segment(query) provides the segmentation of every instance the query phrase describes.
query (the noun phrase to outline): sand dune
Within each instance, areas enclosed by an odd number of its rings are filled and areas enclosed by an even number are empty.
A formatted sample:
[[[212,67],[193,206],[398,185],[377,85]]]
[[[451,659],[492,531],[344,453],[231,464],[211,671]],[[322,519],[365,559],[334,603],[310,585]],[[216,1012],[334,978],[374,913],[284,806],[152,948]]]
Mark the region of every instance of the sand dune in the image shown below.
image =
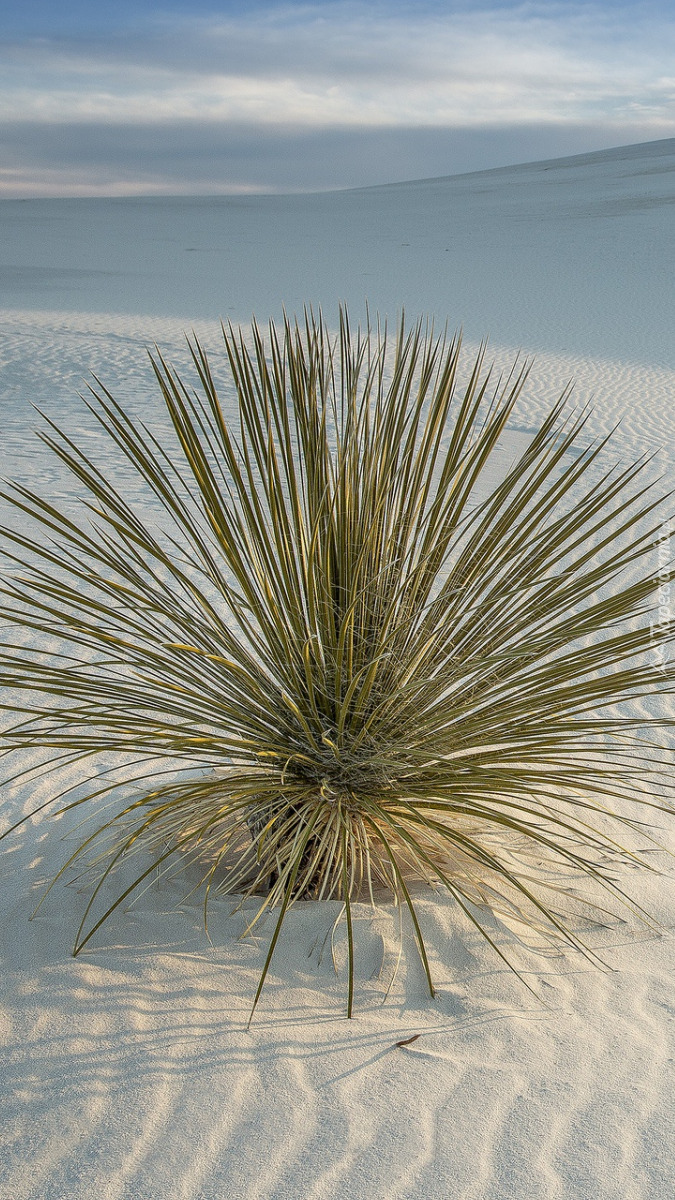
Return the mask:
[[[672,217],[675,194],[675,138],[639,146],[459,176],[366,189],[302,196],[162,198],[0,201],[0,284],[3,307],[178,317],[183,324],[221,316],[239,321],[280,315],[282,304],[291,312],[307,304],[321,305],[332,320],[339,301],[347,301],[354,316],[363,314],[365,301],[392,319],[403,306],[411,314],[432,313],[476,341],[489,334],[496,344],[675,367],[672,282],[675,263]]]
[[[56,887],[31,923],[27,913],[66,852],[56,823],[36,819],[5,844],[0,879],[2,926],[0,1197],[6,1200],[494,1200],[667,1200],[675,1173],[675,943],[675,883],[637,875],[630,887],[663,925],[658,936],[631,919],[588,933],[612,969],[601,973],[576,956],[529,957],[501,930],[542,1001],[529,995],[446,898],[422,895],[420,908],[439,991],[431,1002],[414,952],[398,957],[397,914],[358,907],[356,1017],[345,1020],[345,976],[335,975],[327,943],[338,907],[306,903],[291,910],[255,1022],[246,1026],[270,926],[242,940],[246,920],[230,900],[215,900],[206,938],[199,901],[179,879],[161,879],[127,912],[116,915],[77,961],[68,956],[83,904],[77,887]],[[615,443],[619,455],[658,451],[656,469],[673,472],[675,437],[672,275],[663,283],[670,254],[675,142],[465,177],[337,195],[238,201],[250,238],[236,248],[235,293],[248,255],[251,279],[237,294],[236,316],[277,311],[281,301],[363,296],[354,263],[376,267],[368,291],[378,308],[440,309],[453,322],[466,318],[468,344],[489,331],[497,367],[510,365],[517,350],[537,353],[531,379],[500,453],[507,458],[572,377],[576,403],[594,402],[589,436],[605,434],[620,420]],[[24,242],[15,242],[17,274],[1,314],[0,389],[5,474],[19,476],[67,503],[69,485],[33,437],[32,402],[92,438],[75,395],[93,371],[131,407],[158,403],[144,347],[155,340],[176,363],[185,363],[183,332],[192,320],[208,347],[218,342],[216,275],[207,262],[201,293],[192,265],[182,296],[166,311],[136,306],[159,291],[163,250],[154,245],[130,281],[134,228],[118,291],[101,275],[70,291],[49,292],[42,274],[48,241],[30,244],[30,201]],[[478,194],[486,199],[468,236],[467,260],[479,254],[484,324],[479,328],[479,298],[447,276],[425,295],[420,279],[439,248],[424,238],[456,215],[458,240]],[[509,231],[512,256],[529,244],[530,308],[504,316],[506,259],[495,258],[499,229]],[[312,239],[300,237],[309,213],[320,214],[326,246],[326,214],[354,239],[349,296],[341,255],[332,252],[307,269]],[[0,816],[7,822],[48,796],[51,779],[4,788]],[[156,201],[177,244],[213,202]],[[418,232],[420,241],[392,260],[387,249],[405,226]],[[94,202],[46,202],[44,213],[84,211],[96,223]],[[264,252],[286,235],[274,272]],[[334,940],[338,967],[347,954],[340,926]],[[661,834],[675,851],[675,825]],[[620,261],[633,234],[635,255]],[[526,289],[524,273],[508,295]]]

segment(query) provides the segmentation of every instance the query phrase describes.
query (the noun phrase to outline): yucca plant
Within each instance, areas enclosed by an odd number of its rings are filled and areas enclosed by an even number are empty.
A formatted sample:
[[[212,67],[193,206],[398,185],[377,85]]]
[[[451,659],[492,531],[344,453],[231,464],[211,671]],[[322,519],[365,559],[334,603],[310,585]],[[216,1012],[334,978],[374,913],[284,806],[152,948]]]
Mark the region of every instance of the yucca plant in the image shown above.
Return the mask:
[[[86,404],[99,426],[151,497],[147,508],[134,510],[113,478],[50,420],[41,436],[79,484],[80,515],[69,515],[19,482],[3,498],[38,528],[6,528],[2,615],[34,636],[4,645],[0,659],[16,716],[2,734],[8,755],[41,746],[49,764],[93,760],[87,789],[52,797],[59,810],[86,805],[94,820],[61,870],[84,861],[98,870],[73,948],[77,955],[111,912],[172,861],[201,863],[206,906],[211,889],[259,898],[258,914],[275,909],[275,924],[253,1006],[257,1004],[287,909],[298,900],[339,898],[347,930],[349,1016],[354,992],[353,902],[389,895],[408,911],[431,994],[433,979],[415,903],[415,881],[445,888],[500,955],[505,952],[483,913],[502,914],[591,954],[564,905],[580,877],[627,903],[616,863],[641,861],[639,839],[648,807],[665,808],[671,771],[657,732],[673,725],[666,716],[645,716],[635,699],[673,689],[673,672],[651,654],[649,618],[659,569],[652,544],[661,526],[663,498],[641,461],[603,467],[606,440],[587,440],[588,413],[570,411],[563,395],[521,454],[486,491],[491,459],[528,375],[526,365],[494,381],[481,352],[464,373],[459,338],[448,342],[424,326],[352,333],[344,311],[335,337],[312,315],[269,332],[222,330],[237,404],[222,405],[205,351],[191,341],[197,391],[187,387],[158,353],[151,360],[174,433],[166,436],[127,413],[99,382]],[[129,860],[139,865],[111,904],[98,911],[103,885]],[[119,787],[131,777],[143,786],[132,798]],[[124,774],[110,773],[111,753]]]

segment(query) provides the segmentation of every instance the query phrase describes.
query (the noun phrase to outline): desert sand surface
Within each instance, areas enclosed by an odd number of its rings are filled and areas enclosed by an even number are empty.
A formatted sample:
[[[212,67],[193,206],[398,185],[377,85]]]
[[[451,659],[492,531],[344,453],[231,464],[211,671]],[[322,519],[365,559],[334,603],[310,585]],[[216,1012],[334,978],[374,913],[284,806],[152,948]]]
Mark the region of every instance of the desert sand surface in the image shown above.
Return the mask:
[[[636,873],[626,884],[660,924],[653,930],[628,917],[587,934],[609,966],[602,972],[578,956],[529,954],[506,927],[496,931],[539,998],[530,995],[444,895],[420,893],[419,906],[438,990],[432,1001],[410,938],[398,967],[398,914],[358,905],[356,1016],[345,1018],[344,930],[335,938],[336,977],[328,943],[339,904],[302,903],[290,911],[254,1021],[246,1026],[273,919],[242,939],[246,918],[229,897],[213,900],[207,938],[199,900],[182,877],[158,879],[127,911],[116,913],[75,961],[69,954],[85,900],[79,887],[57,885],[31,922],[30,911],[69,851],[69,825],[43,816],[1,844],[0,1193],[2,1200],[485,1200],[668,1200],[675,1174],[675,871],[661,855],[666,877]],[[592,403],[589,438],[614,430],[614,459],[653,453],[652,471],[672,480],[675,458],[675,140],[549,162],[367,190],[295,197],[0,202],[0,387],[3,476],[18,478],[68,506],[71,485],[35,437],[37,407],[94,444],[78,395],[94,372],[123,404],[163,420],[145,349],[155,342],[178,367],[187,362],[183,331],[193,328],[218,357],[218,317],[241,322],[322,305],[329,323],[344,300],[353,314],[426,314],[465,330],[468,358],[485,335],[497,369],[508,368],[518,353],[535,357],[530,379],[498,454],[508,461],[572,378],[574,404]],[[55,788],[54,772],[36,781],[3,786],[0,811],[3,827],[47,798]],[[663,817],[657,834],[675,852],[675,822]]]

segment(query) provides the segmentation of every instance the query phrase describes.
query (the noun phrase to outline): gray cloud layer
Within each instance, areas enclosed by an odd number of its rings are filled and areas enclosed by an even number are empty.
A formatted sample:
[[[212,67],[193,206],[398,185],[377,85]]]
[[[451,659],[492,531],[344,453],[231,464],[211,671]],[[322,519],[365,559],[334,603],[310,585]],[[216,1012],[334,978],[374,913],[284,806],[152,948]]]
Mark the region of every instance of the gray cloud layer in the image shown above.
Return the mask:
[[[175,123],[165,126],[136,123],[132,125],[69,124],[55,128],[50,124],[7,125],[0,134],[0,191],[8,195],[116,195],[153,193],[206,195],[221,192],[292,191],[364,186],[393,181],[452,174],[579,153],[609,145],[605,127],[591,125],[556,128],[523,126],[462,129],[365,127],[322,130],[283,128],[268,130],[247,124]],[[634,142],[633,128],[615,129],[613,145]]]

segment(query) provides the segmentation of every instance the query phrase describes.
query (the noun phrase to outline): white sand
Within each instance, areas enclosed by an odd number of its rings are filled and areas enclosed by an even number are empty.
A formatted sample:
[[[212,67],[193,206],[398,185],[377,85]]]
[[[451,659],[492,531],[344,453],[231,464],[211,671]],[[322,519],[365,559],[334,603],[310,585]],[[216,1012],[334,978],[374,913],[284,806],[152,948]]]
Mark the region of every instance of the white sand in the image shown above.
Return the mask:
[[[196,896],[184,901],[185,883],[164,880],[107,925],[77,961],[68,956],[84,901],[76,888],[57,887],[31,924],[26,917],[43,881],[58,868],[66,852],[54,822],[36,820],[3,845],[0,897],[2,954],[0,1196],[6,1200],[558,1200],[668,1200],[675,1176],[675,942],[675,881],[637,876],[625,881],[663,924],[663,936],[653,937],[631,922],[591,935],[614,970],[602,973],[573,957],[520,959],[545,1004],[530,997],[448,901],[438,896],[420,900],[439,993],[432,1003],[411,945],[387,994],[397,950],[397,919],[386,909],[374,920],[360,908],[355,1019],[344,1019],[345,972],[336,980],[325,941],[337,908],[302,904],[290,912],[259,1010],[249,1031],[246,1024],[271,922],[254,938],[239,940],[245,921],[228,899],[214,902],[207,941]],[[573,376],[579,402],[593,397],[592,434],[605,432],[621,419],[615,442],[619,455],[660,448],[660,468],[671,473],[675,456],[675,383],[672,225],[675,146],[635,154],[586,156],[576,167],[556,166],[546,174],[549,201],[548,258],[528,263],[532,295],[559,288],[566,322],[564,354],[555,330],[547,341],[544,321],[528,339],[528,315],[471,329],[472,336],[492,329],[498,363],[513,360],[511,344],[538,351],[535,370],[502,453],[506,456]],[[182,333],[193,314],[140,316],[111,302],[104,279],[80,311],[61,297],[56,311],[41,283],[33,307],[4,309],[0,361],[4,474],[19,475],[67,502],[67,483],[31,437],[31,400],[70,424],[81,422],[75,392],[93,369],[124,402],[147,405],[155,394],[142,347],[155,339],[180,362]],[[373,190],[364,201],[372,212],[380,196],[383,222],[426,212],[421,237],[455,213],[458,228],[469,228],[476,197],[489,182],[494,229],[502,194],[505,255],[524,243],[514,198],[530,194],[534,168],[451,181]],[[580,314],[575,335],[567,248],[584,240],[589,262],[597,252],[596,237],[606,249],[605,274],[592,285],[624,327],[596,318],[595,357],[588,357],[589,322]],[[642,273],[640,304],[616,295],[624,246],[644,236],[645,212],[655,243],[650,261],[630,263],[631,281]],[[32,788],[6,787],[0,812],[6,821],[48,796],[53,776]],[[382,254],[378,304],[395,312],[409,277]],[[273,278],[263,272],[252,305],[260,315],[279,309]],[[216,342],[217,300],[205,292],[198,327],[209,345]],[[649,289],[649,273],[658,257],[672,290]],[[17,248],[18,272],[33,270],[25,239]],[[148,293],[162,291],[158,276],[138,265]],[[355,221],[353,257],[370,252]],[[452,322],[462,296],[449,289],[447,308]],[[330,288],[330,257],[321,266],[323,296]],[[472,245],[479,245],[481,211],[476,213]],[[332,198],[337,223],[347,201]],[[487,315],[499,317],[494,297],[486,299]],[[655,349],[654,329],[672,333]],[[615,349],[622,341],[635,349],[623,358]],[[337,935],[336,957],[344,959],[343,934]],[[415,1034],[421,1037],[404,1049],[395,1043]],[[675,850],[675,824],[663,837]],[[256,209],[264,234],[265,204]]]

